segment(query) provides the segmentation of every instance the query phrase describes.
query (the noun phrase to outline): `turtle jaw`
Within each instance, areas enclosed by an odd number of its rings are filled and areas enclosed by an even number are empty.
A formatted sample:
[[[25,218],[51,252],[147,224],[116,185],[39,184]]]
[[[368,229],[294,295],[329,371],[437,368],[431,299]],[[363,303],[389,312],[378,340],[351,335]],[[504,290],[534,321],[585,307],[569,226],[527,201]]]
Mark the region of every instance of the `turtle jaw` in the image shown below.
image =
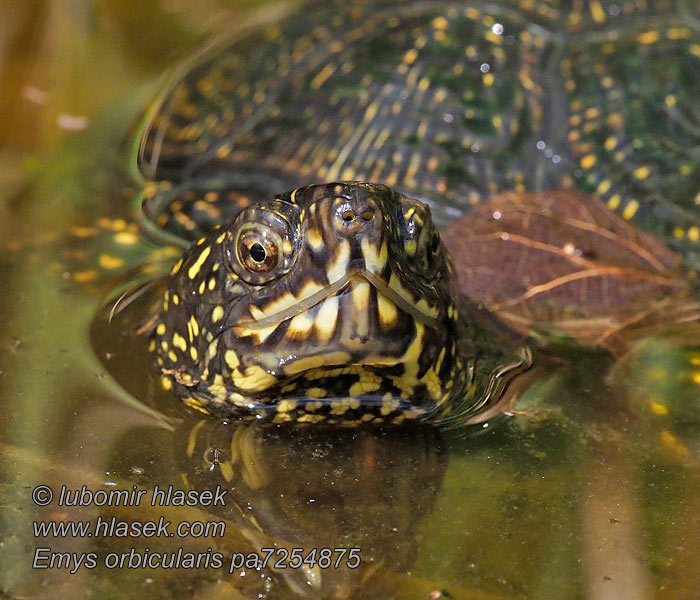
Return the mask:
[[[412,369],[415,365],[405,365],[407,361],[415,362],[420,353],[426,331],[440,335],[439,311],[425,302],[416,301],[394,276],[387,281],[379,275],[367,269],[356,269],[289,308],[254,319],[241,320],[233,326],[235,350],[242,364],[259,366],[272,376],[259,382],[261,387],[247,391],[259,391],[284,384],[285,380],[311,370],[327,369],[342,366],[358,366],[384,368],[401,365]],[[243,380],[233,371],[232,376],[234,384]]]
[[[405,287],[401,285],[398,279],[392,276],[388,282],[384,281],[381,276],[367,269],[358,269],[341,277],[336,281],[301,299],[295,305],[258,318],[242,319],[233,327],[242,330],[258,330],[279,325],[284,321],[305,313],[328,298],[342,292],[356,280],[362,280],[376,289],[378,294],[382,294],[383,304],[390,300],[394,306],[387,307],[387,311],[400,308],[417,320],[431,327],[438,327],[438,321],[439,309],[430,305],[424,300],[416,300],[411,293]],[[362,317],[362,310],[356,316],[356,320]]]

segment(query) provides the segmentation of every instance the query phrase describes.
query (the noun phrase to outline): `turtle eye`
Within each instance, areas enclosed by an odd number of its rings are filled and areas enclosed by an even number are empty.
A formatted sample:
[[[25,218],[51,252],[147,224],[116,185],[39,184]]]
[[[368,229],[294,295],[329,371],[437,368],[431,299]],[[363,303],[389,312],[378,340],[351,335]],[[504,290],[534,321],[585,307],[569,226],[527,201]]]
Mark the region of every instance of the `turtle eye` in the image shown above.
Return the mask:
[[[241,264],[249,271],[256,274],[268,273],[278,266],[280,258],[279,237],[272,232],[263,229],[259,230],[249,230],[241,233],[238,240],[237,247],[238,258]]]
[[[230,225],[230,235],[227,235],[224,249],[228,264],[234,273],[245,282],[252,285],[262,285],[281,277],[290,270],[298,254],[300,222],[298,208],[288,203],[276,200],[268,203],[253,205],[242,211]]]

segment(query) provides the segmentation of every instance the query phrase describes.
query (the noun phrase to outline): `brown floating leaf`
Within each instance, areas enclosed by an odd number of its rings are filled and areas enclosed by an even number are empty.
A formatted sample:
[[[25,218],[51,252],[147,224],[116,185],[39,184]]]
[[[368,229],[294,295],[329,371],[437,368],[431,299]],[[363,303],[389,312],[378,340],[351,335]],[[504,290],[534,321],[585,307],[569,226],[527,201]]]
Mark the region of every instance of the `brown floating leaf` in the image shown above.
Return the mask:
[[[520,332],[543,331],[564,333],[573,336],[580,344],[605,346],[614,352],[622,352],[634,340],[672,326],[699,320],[700,312],[687,273],[676,255],[653,237],[634,228],[598,201],[569,190],[532,194],[508,193],[493,197],[448,227],[443,238],[453,260],[461,292],[483,305]]]

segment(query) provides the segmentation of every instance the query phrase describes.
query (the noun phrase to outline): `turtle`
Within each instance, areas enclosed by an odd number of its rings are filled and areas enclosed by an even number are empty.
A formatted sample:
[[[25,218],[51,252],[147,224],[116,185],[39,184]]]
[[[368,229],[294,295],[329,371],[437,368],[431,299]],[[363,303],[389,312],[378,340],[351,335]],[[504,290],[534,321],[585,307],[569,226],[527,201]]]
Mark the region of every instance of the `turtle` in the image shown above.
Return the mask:
[[[586,212],[619,247],[654,254],[659,246],[645,233],[630,245],[626,220],[655,234],[683,255],[684,266],[662,262],[677,287],[663,287],[660,295],[682,291],[681,321],[697,317],[692,275],[700,264],[700,117],[695,100],[700,94],[700,8],[693,2],[492,2],[400,2],[379,0],[357,3],[311,2],[272,22],[259,25],[213,45],[175,72],[144,120],[136,154],[142,229],[151,237],[185,250],[168,275],[167,290],[147,328],[161,383],[195,409],[221,417],[351,425],[441,419],[454,414],[465,420],[498,402],[514,377],[532,365],[531,346],[512,330],[530,334],[534,318],[530,309],[504,326],[485,309],[502,307],[513,292],[507,285],[494,292],[488,280],[477,285],[487,292],[473,301],[459,295],[479,296],[463,275],[480,269],[471,246],[453,242],[478,227],[468,213],[490,222],[501,220],[501,210],[484,199],[509,191],[527,199],[524,213],[561,215],[562,223]],[[571,243],[569,230],[558,242],[564,252],[583,260],[611,249]],[[546,306],[553,317],[587,302],[586,295],[564,294]],[[545,203],[526,193],[564,189],[587,195],[551,195]],[[451,223],[452,255],[450,259],[439,232]],[[502,269],[529,288],[528,273]],[[499,258],[505,265],[524,256],[512,250]],[[603,309],[628,300],[613,294]],[[607,205],[603,217],[591,207]]]

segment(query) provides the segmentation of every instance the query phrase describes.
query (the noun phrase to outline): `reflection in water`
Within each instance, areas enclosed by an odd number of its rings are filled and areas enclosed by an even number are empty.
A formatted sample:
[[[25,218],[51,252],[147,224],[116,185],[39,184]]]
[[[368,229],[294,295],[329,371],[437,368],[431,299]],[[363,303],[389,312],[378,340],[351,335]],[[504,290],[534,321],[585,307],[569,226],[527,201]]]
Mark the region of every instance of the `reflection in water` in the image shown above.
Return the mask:
[[[396,573],[409,570],[415,558],[418,533],[423,517],[430,513],[439,492],[445,467],[444,447],[437,430],[424,426],[385,430],[337,430],[314,427],[274,427],[251,424],[226,424],[207,419],[184,421],[175,431],[176,456],[190,487],[200,490],[221,487],[230,491],[227,506],[219,512],[231,521],[240,523],[255,548],[271,547],[290,550],[301,547],[303,557],[316,549],[316,558],[296,569],[272,569],[271,564],[287,555],[280,550],[262,573],[243,569],[236,574],[254,581],[283,582],[302,597],[350,598],[378,582],[371,575],[387,570]],[[358,561],[345,556],[336,568],[320,568],[321,549],[357,549]],[[332,555],[333,563],[340,558],[340,551]]]

